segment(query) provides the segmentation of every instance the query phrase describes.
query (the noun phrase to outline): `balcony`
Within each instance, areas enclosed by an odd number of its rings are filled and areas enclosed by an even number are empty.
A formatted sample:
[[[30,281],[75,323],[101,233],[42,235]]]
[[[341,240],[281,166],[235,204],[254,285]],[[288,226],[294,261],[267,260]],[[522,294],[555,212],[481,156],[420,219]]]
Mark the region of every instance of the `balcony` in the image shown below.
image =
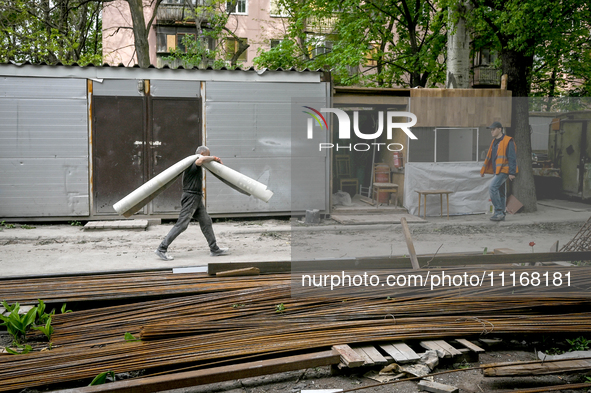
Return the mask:
[[[473,70],[474,70],[473,79],[473,87],[480,87],[487,88],[500,87],[501,83],[501,70],[499,69],[482,65],[484,66],[475,66]]]
[[[325,18],[311,17],[307,18],[306,23],[305,31],[308,33],[326,35],[334,33],[336,25],[338,19],[336,16],[331,18]]]
[[[190,7],[180,4],[162,4],[158,7],[156,19],[158,24],[177,24],[180,22],[194,23],[195,19],[194,7]],[[212,11],[201,11],[208,13],[201,16],[198,16],[201,21],[211,20]]]

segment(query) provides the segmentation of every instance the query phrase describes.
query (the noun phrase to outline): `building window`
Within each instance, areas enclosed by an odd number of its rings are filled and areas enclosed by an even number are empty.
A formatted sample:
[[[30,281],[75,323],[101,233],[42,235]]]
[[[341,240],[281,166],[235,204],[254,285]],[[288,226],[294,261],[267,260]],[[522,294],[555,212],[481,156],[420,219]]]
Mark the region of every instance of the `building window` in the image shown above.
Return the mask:
[[[183,43],[183,39],[188,36],[195,40],[195,27],[181,27],[161,26],[157,26],[157,53],[169,53],[173,50],[179,49],[186,53],[187,49]],[[210,37],[200,37],[204,41],[208,49],[212,50],[214,46],[214,40]]]
[[[312,58],[326,54],[332,52],[332,50],[333,42],[328,40],[322,39],[316,43],[314,48],[312,51]]]
[[[247,1],[249,0],[231,0],[226,2],[226,8],[228,11],[230,13],[238,15],[247,15]]]
[[[409,162],[470,162],[483,161],[490,143],[490,133],[485,129],[479,130],[479,128],[435,128],[413,127],[413,133],[417,136],[418,140],[409,140],[408,157]]]
[[[158,45],[158,52],[168,53],[178,49],[183,52],[187,52],[187,49],[185,45],[185,41],[184,41],[187,37],[191,38],[195,41],[195,34],[178,33],[176,34],[169,34],[163,35],[166,41],[165,46]]]
[[[280,0],[270,0],[270,16],[273,17],[289,17],[289,14],[285,8],[280,4]]]
[[[369,50],[366,55],[366,59],[365,66],[369,67],[372,66],[377,66],[378,48],[379,48],[377,44],[371,44]]]
[[[270,48],[272,49],[276,47],[280,46],[280,45],[282,41],[281,39],[271,39],[270,42]]]
[[[238,52],[239,48],[239,40],[245,44],[247,44],[247,38],[237,38],[239,39],[231,38],[226,38],[226,60],[231,60],[234,55]],[[247,50],[244,50],[238,57],[237,61],[246,62],[247,60]]]
[[[474,66],[492,66],[498,58],[498,54],[497,51],[492,50],[488,48],[482,48],[477,52],[475,53],[474,62]]]

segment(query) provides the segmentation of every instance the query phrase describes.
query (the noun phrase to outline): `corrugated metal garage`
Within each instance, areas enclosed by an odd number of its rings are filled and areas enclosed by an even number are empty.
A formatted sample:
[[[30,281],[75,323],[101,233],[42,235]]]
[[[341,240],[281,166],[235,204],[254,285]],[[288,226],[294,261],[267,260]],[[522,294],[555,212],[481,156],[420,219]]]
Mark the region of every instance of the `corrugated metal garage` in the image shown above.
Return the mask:
[[[268,204],[234,191],[210,175],[206,179],[206,198],[208,211],[215,216],[287,214],[313,208],[328,212],[329,196],[329,160],[325,153],[292,154],[293,132],[305,133],[307,116],[293,109],[295,101],[321,107],[330,107],[330,83],[323,81],[326,75],[321,72],[216,70],[150,69],[107,67],[48,66],[0,64],[0,218],[19,218],[32,220],[118,218],[111,205],[140,185],[194,151],[199,144],[205,144],[229,166],[268,185],[275,195]],[[180,207],[180,180],[139,212],[138,217],[176,218]],[[305,201],[293,197],[292,176],[294,164],[308,174],[304,192],[315,197]]]

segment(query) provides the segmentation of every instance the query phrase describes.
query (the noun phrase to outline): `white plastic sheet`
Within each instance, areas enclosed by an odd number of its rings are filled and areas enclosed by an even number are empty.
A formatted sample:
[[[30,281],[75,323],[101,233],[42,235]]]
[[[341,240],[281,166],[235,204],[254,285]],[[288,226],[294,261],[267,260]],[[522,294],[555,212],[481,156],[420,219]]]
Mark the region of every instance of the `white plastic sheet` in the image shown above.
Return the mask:
[[[489,199],[488,185],[493,176],[486,173],[483,179],[480,175],[480,169],[483,163],[471,162],[460,162],[458,163],[407,163],[405,167],[404,200],[404,207],[408,209],[410,214],[418,215],[418,195],[417,190],[445,190],[454,191],[449,196],[449,215],[474,214],[488,212],[490,204]],[[427,216],[439,216],[441,211],[439,195],[427,195]],[[443,214],[446,215],[446,196],[443,194]],[[423,214],[424,196],[421,202],[421,218]]]

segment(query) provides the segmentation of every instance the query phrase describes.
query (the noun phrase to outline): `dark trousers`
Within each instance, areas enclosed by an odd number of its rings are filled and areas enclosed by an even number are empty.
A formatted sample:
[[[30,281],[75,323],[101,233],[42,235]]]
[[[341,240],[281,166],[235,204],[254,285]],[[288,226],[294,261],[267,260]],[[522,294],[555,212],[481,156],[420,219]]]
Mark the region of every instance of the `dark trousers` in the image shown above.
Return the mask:
[[[211,251],[215,251],[219,249],[216,243],[216,240],[212,225],[212,221],[206,210],[202,200],[202,194],[198,194],[183,192],[181,200],[181,210],[177,222],[169,232],[158,248],[159,251],[166,252],[169,246],[176,238],[179,235],[186,230],[189,225],[191,218],[195,218],[200,224],[201,230],[207,241]]]

